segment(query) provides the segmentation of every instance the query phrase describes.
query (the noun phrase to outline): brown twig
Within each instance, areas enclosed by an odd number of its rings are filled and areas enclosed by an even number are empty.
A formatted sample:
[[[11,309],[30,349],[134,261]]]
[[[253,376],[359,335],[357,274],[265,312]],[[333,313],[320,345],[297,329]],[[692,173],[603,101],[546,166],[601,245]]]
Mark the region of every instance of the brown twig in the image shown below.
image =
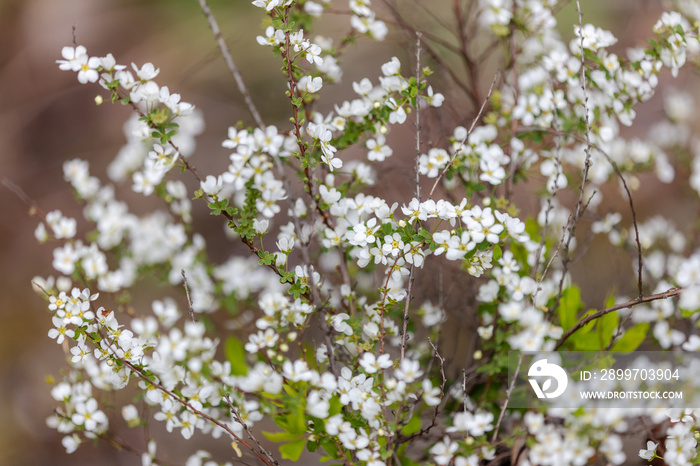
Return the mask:
[[[210,9],[206,0],[198,0],[201,8],[209,23],[218,45],[221,53],[228,67],[236,82],[238,89],[243,96],[249,111],[253,117],[258,127],[262,130],[266,128],[265,124],[251,97],[246,85],[233,59],[230,51],[224,40],[219,28],[216,20]],[[288,181],[284,173],[284,169],[278,157],[272,157],[277,171],[284,184],[289,197],[289,204],[293,212],[295,199],[292,194]],[[344,259],[341,262],[341,271],[346,272],[341,275],[345,283],[350,286],[349,274],[347,274],[347,265]],[[321,212],[322,217],[329,228],[332,228],[328,216],[325,212]],[[301,227],[295,215],[295,226],[301,235]],[[300,135],[298,125],[295,127],[298,140]],[[309,193],[313,200],[314,193],[309,185]],[[287,53],[289,53],[289,38],[287,34]],[[311,182],[308,172],[306,174],[309,179],[309,184]],[[297,115],[295,110],[295,121],[297,121]],[[290,74],[291,72],[291,63],[289,63]],[[341,249],[340,253],[344,256],[344,253]],[[300,148],[302,154],[304,150]]]
[[[533,266],[531,272],[531,278],[535,279],[537,274],[543,252],[545,248],[547,232],[549,227],[549,215],[554,206],[553,201],[556,195],[558,185],[558,181],[547,200],[547,207],[545,213],[545,220],[542,230],[540,242]],[[561,156],[562,152],[559,137],[555,136],[553,137],[556,153],[555,158],[557,170],[562,170],[561,161]],[[545,268],[537,283],[537,287],[532,296],[532,301],[534,304],[537,295],[541,289],[541,285],[546,275],[549,265]],[[555,105],[554,111],[553,126],[559,132],[559,112]],[[554,258],[558,253],[558,247],[553,256]]]
[[[497,71],[492,81],[487,95],[483,101],[480,108],[471,125],[464,139],[460,145],[463,146],[466,142],[469,136],[473,130],[476,124],[480,119],[485,108],[491,96],[494,86],[500,75],[500,71]],[[456,151],[446,166],[439,175],[435,181],[429,193],[428,198],[431,199],[439,183],[454,162],[462,149]]]
[[[416,134],[415,138],[416,142],[416,152],[414,169],[416,188],[416,197],[419,203],[421,199],[420,180],[420,174],[419,170],[420,166],[421,146],[420,133],[421,133],[420,110],[420,101],[418,97],[416,97],[415,114],[415,122]],[[415,68],[416,86],[420,87],[421,77],[421,68],[420,64],[421,54],[421,43],[422,35],[420,32],[416,32],[416,70]]]
[[[160,383],[150,377],[142,368],[138,367],[133,363],[117,355],[116,349],[113,347],[114,342],[105,337],[108,343],[111,357],[117,360],[123,365],[127,367],[138,377],[148,384],[154,387],[196,415],[211,422],[221,428],[242,445],[251,450],[266,466],[274,466],[264,455],[259,452],[251,445],[235,433],[227,424],[196,408],[185,398],[167,389]],[[89,334],[86,334],[87,340],[97,348],[99,345],[96,339]]]
[[[460,55],[463,61],[470,79],[472,90],[472,94],[476,103],[480,102],[483,100],[480,94],[478,86],[479,84],[479,77],[476,65],[469,52],[468,45],[468,38],[466,32],[466,27],[465,18],[462,12],[461,0],[453,0],[453,10],[455,14],[455,19],[457,23],[457,34],[460,44]]]
[[[584,121],[586,126],[584,151],[585,155],[582,178],[579,190],[579,197],[574,211],[570,215],[567,222],[567,227],[566,240],[563,247],[562,262],[563,269],[556,301],[554,308],[558,305],[563,289],[563,284],[567,276],[569,264],[571,260],[569,254],[571,242],[575,236],[577,226],[581,219],[585,210],[584,203],[584,198],[585,188],[588,182],[589,171],[592,164],[591,157],[591,151],[592,143],[590,139],[590,125],[587,88],[584,42],[582,21],[583,15],[579,0],[576,0],[579,27],[581,62],[580,80],[583,97]]]
[[[181,269],[181,273],[183,280],[183,284],[186,294],[186,296],[188,304],[188,313],[190,316],[193,322],[197,321],[193,311],[192,302],[189,291],[189,289],[186,276],[185,271],[184,269]]]
[[[506,410],[520,370],[524,355],[521,351],[519,358],[511,383],[506,393],[506,398],[503,403],[492,436],[491,441],[492,445],[496,441],[501,424]]]
[[[635,232],[635,239],[637,248],[638,264],[637,270],[638,274],[638,297],[643,297],[643,279],[642,275],[643,269],[643,257],[642,248],[640,240],[635,207],[634,206],[632,195],[626,181],[616,163],[611,159],[609,155],[602,150],[598,149],[606,158],[612,166],[615,172],[621,181],[626,192],[632,216],[634,230]]]
[[[553,350],[555,350],[562,346],[566,341],[573,334],[587,324],[611,312],[614,312],[621,309],[630,308],[637,305],[661,299],[667,299],[667,298],[679,295],[683,290],[682,288],[674,287],[664,292],[636,298],[632,300],[603,309],[599,310],[594,313],[584,317],[571,328],[563,334],[556,344]]]
[[[437,420],[440,413],[440,407],[445,395],[444,389],[447,381],[444,369],[445,358],[441,356],[435,344],[428,337],[428,342],[433,350],[433,355],[438,361],[441,376],[440,395],[440,403],[435,406],[430,424],[423,428],[417,432],[407,436],[400,435],[400,428],[396,429],[398,434],[396,437],[394,451],[397,446],[428,434],[433,428],[437,426]],[[413,405],[409,414],[406,418],[410,420],[413,416],[413,413],[418,403],[419,399],[417,399],[415,404]]]
[[[413,284],[415,279],[414,275],[415,269],[415,265],[411,263],[409,273],[406,299],[404,307],[403,320],[400,349],[400,359],[404,360],[407,334],[407,329],[409,318],[409,313],[410,303],[412,299]],[[415,114],[416,140],[416,151],[414,168],[416,188],[415,192],[416,198],[420,204],[421,193],[420,186],[420,174],[419,169],[420,165],[421,145],[420,134],[421,130],[420,121],[420,108],[419,99],[416,98]],[[421,32],[416,32],[416,85],[419,86],[421,73],[420,65],[421,43]],[[418,223],[416,223],[414,228],[418,229]]]
[[[42,217],[42,220],[45,216],[45,213],[39,208],[36,202],[32,199],[17,185],[7,178],[2,178],[2,184],[20,198],[30,209],[30,213],[36,213]]]
[[[437,51],[427,43],[423,43],[423,47],[428,55],[438,64],[443,71],[449,75],[452,80],[469,98],[477,106],[479,101],[478,101],[469,87],[465,84],[457,73],[442,59]],[[387,0],[382,1],[389,9],[396,21],[384,21],[398,26],[408,36],[413,38],[418,31],[406,22],[396,7]],[[426,32],[426,37],[436,41],[450,50],[457,53],[459,49],[435,36],[430,35]]]
[[[259,128],[265,128],[263,121],[248,91],[244,81],[232,58],[230,51],[227,46],[219,28],[217,21],[212,13],[206,0],[198,0],[203,13],[207,19],[214,35],[222,55],[228,68],[236,81],[237,86],[244,99],[249,111]]]
[[[590,147],[594,149],[604,156],[611,165],[616,175],[620,180],[626,193],[632,216],[638,260],[637,275],[638,296],[643,296],[643,280],[642,276],[643,268],[643,255],[638,226],[636,211],[631,192],[625,179],[621,171],[616,163],[606,151],[598,145],[589,140]],[[564,132],[555,127],[554,130],[543,128],[536,128],[524,127],[519,129],[524,131],[539,130],[544,131],[554,136],[558,151],[559,147],[557,136],[567,136],[580,142],[586,142],[585,138],[582,138],[574,133]],[[590,197],[588,202],[590,203]]]
[[[279,466],[279,462],[275,460],[271,452],[265,449],[260,442],[255,436],[250,428],[243,420],[231,401],[230,397],[228,395],[224,397],[233,416],[238,423],[242,425],[248,436],[251,441],[255,442],[259,450],[259,452],[266,456],[271,463],[276,466]]]

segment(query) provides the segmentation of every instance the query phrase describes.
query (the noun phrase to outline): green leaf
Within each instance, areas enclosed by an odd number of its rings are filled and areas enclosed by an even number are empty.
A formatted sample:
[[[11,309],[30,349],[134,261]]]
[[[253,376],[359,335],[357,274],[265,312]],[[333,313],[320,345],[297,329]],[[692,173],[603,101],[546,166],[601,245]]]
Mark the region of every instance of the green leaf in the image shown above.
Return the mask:
[[[318,441],[313,441],[309,440],[306,446],[308,451],[313,453],[314,452],[318,449],[319,443]]]
[[[493,251],[493,259],[491,259],[495,262],[502,258],[502,250],[499,245],[495,245]]]
[[[604,307],[607,308],[612,307],[614,304],[615,306],[615,297],[614,295],[610,295],[605,301],[604,303]]]
[[[338,446],[329,438],[324,438],[320,443],[321,446],[328,455],[328,459],[337,459],[338,455]]]
[[[626,331],[611,347],[611,351],[634,351],[639,347],[646,337],[649,327],[649,323],[641,323]]]
[[[592,330],[596,324],[596,320],[593,320],[582,327],[579,331],[574,334],[570,340],[577,351],[596,351],[602,348],[599,332],[592,332]],[[585,317],[595,312],[595,310],[590,310],[583,316]]]
[[[222,199],[224,200],[216,201],[209,203],[209,207],[211,210],[211,215],[220,215],[222,211],[224,211],[228,205],[228,199]]]
[[[581,299],[580,289],[575,285],[563,290],[557,311],[562,329],[565,331],[571,328],[575,325],[578,312],[582,306]]]
[[[300,439],[298,435],[291,434],[288,432],[263,432],[264,436],[271,441],[276,442],[282,442],[296,440]]]
[[[303,344],[308,349],[304,353],[304,358],[310,368],[319,372],[323,371],[319,371],[318,362],[315,356],[315,351],[313,351],[314,347],[310,344]]]
[[[281,445],[279,449],[283,459],[288,459],[295,462],[298,461],[304,449],[306,442],[304,438],[298,440]]]
[[[586,334],[590,333],[593,329],[595,325],[596,322],[597,321],[593,320],[588,322],[576,333],[581,334]],[[581,318],[581,320],[597,312],[595,309],[591,309],[587,311],[586,311]]]
[[[617,312],[611,312],[598,319],[597,327],[597,331],[599,336],[599,340],[601,345],[601,349],[605,348],[610,341],[619,323],[619,316]]]
[[[227,359],[231,364],[232,370],[232,375],[239,376],[243,376],[247,375],[248,369],[246,362],[246,356],[247,354],[242,343],[236,337],[230,336],[225,343],[225,355]]]
[[[421,427],[421,420],[419,414],[414,414],[410,421],[401,429],[401,434],[405,436],[409,436],[420,431]]]
[[[401,465],[404,466],[419,466],[422,464],[421,463],[414,461],[409,458],[404,457],[402,458],[401,459]]]
[[[341,404],[338,396],[334,394],[334,396],[330,398],[329,402],[330,406],[329,411],[329,417],[337,414],[341,412],[342,408],[342,404]]]
[[[305,413],[305,404],[303,400],[303,394],[298,394],[285,383],[284,388],[290,396],[284,400],[285,407],[288,411],[284,414],[277,415],[274,419],[274,423],[295,439],[302,437],[305,433],[307,428]]]
[[[297,396],[297,392],[288,384],[284,384],[283,386],[283,390],[291,397],[295,397]]]

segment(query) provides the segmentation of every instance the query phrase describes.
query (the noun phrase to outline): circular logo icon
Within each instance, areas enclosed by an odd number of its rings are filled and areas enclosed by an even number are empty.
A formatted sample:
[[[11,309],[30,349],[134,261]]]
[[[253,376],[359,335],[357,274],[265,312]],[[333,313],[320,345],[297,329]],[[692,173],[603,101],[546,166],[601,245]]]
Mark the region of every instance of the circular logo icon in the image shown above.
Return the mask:
[[[528,373],[529,381],[537,397],[541,399],[547,398],[551,399],[556,398],[563,394],[567,387],[568,383],[568,378],[564,369],[558,365],[553,363],[548,363],[546,358],[534,362],[530,367]],[[544,379],[541,387],[537,379]],[[556,380],[556,385],[552,387],[552,380]]]

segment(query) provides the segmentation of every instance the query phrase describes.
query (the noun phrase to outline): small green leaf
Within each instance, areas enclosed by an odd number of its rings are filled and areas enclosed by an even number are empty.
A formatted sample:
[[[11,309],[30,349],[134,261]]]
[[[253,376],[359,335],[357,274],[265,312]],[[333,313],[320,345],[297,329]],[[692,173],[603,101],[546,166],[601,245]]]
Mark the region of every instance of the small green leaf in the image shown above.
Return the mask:
[[[338,455],[338,447],[330,438],[326,438],[320,441],[320,445],[329,456],[328,459],[336,459]]]
[[[239,376],[243,376],[247,375],[248,369],[246,362],[246,356],[247,354],[242,343],[236,337],[230,336],[225,343],[225,353],[227,360],[231,363],[232,375]]]
[[[421,422],[420,415],[414,414],[410,421],[401,429],[401,434],[405,436],[409,436],[420,431],[421,427]]]
[[[296,404],[294,411],[290,412],[287,416],[287,424],[289,432],[294,434],[301,435],[305,433],[307,427],[306,423],[306,419],[304,407],[302,404]]]
[[[342,408],[342,404],[341,404],[338,396],[334,395],[334,396],[330,398],[329,402],[330,406],[329,411],[329,416],[333,416],[341,412]]]
[[[502,250],[499,245],[495,245],[493,251],[493,260],[494,262],[497,261],[502,258],[503,252],[502,254]]]
[[[314,452],[318,449],[319,443],[318,441],[313,441],[309,440],[306,445],[308,451],[313,453]]]
[[[623,352],[636,350],[646,337],[649,327],[649,323],[641,323],[626,331],[611,347],[611,351],[623,351]]]
[[[291,434],[288,432],[263,432],[264,436],[271,441],[276,442],[282,442],[296,440],[300,437],[297,435]]]
[[[557,311],[562,329],[565,331],[569,329],[575,325],[578,312],[582,306],[581,301],[580,289],[576,286],[571,286],[563,291],[562,294]]]
[[[597,327],[601,348],[605,348],[610,341],[619,323],[619,316],[617,312],[611,312],[598,319]]]
[[[297,392],[288,384],[284,384],[283,386],[283,390],[291,397],[295,397],[297,396]]]
[[[298,440],[281,445],[279,449],[283,459],[287,459],[295,462],[298,461],[304,449],[306,442],[304,438]]]

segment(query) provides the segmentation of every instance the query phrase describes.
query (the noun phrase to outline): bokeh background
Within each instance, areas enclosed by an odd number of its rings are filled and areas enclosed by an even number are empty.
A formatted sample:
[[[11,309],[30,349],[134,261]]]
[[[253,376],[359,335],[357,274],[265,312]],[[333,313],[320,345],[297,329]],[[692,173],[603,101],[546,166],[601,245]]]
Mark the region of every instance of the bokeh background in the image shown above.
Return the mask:
[[[129,115],[128,109],[107,104],[97,108],[93,99],[100,89],[93,85],[79,85],[73,73],[60,72],[55,63],[62,46],[76,42],[86,46],[91,55],[113,54],[121,64],[153,62],[161,71],[157,80],[205,112],[206,131],[198,140],[198,150],[191,160],[202,173],[220,173],[226,165],[227,153],[219,147],[229,125],[250,119],[195,0],[0,0],[0,177],[10,180],[46,211],[60,209],[66,214],[80,218],[80,211],[62,177],[62,162],[76,156],[89,161],[92,173],[107,181],[103,170],[124,142],[121,126]],[[30,282],[33,276],[51,274],[51,245],[36,245],[33,234],[38,219],[30,217],[27,206],[14,194],[0,185],[0,465],[140,465],[138,457],[99,442],[95,447],[85,444],[75,454],[66,456],[58,434],[45,426],[45,419],[53,409],[46,378],[59,375],[66,357],[46,335],[52,324],[43,300],[32,292]],[[238,65],[267,123],[283,124],[289,117],[279,63],[254,41],[264,28],[264,15],[247,0],[210,1]],[[660,12],[660,2],[635,0],[584,1],[585,19],[614,32],[621,39],[619,47],[638,45],[650,31]],[[327,95],[320,108],[328,112],[333,102],[352,97],[351,83],[364,76],[377,77],[380,65],[395,55],[412,68],[412,48],[401,35],[391,34],[382,44],[360,39],[358,48],[351,47],[343,63],[345,73],[342,83],[324,90]],[[575,266],[574,273],[583,280],[585,299],[595,308],[612,289],[624,292],[634,283],[628,255],[617,256],[603,243],[590,249],[592,258]],[[660,186],[646,179],[635,197],[642,218],[661,211],[687,224],[698,208],[694,195],[676,186]],[[395,155],[385,171],[380,173],[380,194],[397,201],[405,199],[412,174],[413,138],[409,124],[390,135]],[[456,124],[468,125],[474,112],[469,103],[436,75],[433,86],[447,95],[454,121],[444,121],[447,135]],[[210,219],[204,204],[194,202],[194,213],[203,223],[212,256],[217,254],[224,238],[220,221]],[[347,15],[330,15],[318,32],[333,35],[350,29]],[[638,112],[641,131],[662,114],[658,96]],[[563,36],[573,37],[572,25],[579,22],[571,1],[558,17]],[[159,450],[182,464],[182,454],[192,453],[175,434],[173,443],[162,443]],[[449,11],[439,1],[421,2],[449,20]],[[453,316],[456,342],[467,323]],[[483,93],[487,90],[494,71],[484,67]],[[399,0],[398,5],[412,12],[418,0]],[[143,438],[133,438],[129,432],[117,433],[144,448]],[[118,194],[125,199],[140,199],[129,194],[127,186],[121,186]],[[453,353],[468,351],[465,343],[454,343]],[[441,131],[433,124],[429,138],[437,141]],[[159,206],[150,200],[139,204],[144,211]],[[347,1],[333,1],[334,8],[347,11]],[[451,302],[460,303],[459,286],[450,295]],[[212,447],[200,435],[197,447]],[[232,452],[223,444],[221,461]],[[153,434],[164,440],[167,436],[155,428]],[[443,270],[444,279],[449,283],[451,270]],[[610,207],[624,210],[624,200]],[[374,0],[381,17],[381,0]],[[685,77],[676,86],[689,85]],[[242,464],[257,464],[250,457]]]

